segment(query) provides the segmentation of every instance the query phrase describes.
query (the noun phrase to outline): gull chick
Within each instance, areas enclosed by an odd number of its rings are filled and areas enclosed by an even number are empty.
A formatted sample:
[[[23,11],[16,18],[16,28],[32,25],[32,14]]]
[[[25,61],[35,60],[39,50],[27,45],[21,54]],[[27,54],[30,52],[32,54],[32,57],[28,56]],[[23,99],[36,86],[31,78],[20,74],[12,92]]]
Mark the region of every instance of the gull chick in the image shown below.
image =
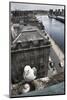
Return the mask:
[[[29,82],[30,81],[34,80],[36,77],[36,68],[34,67],[32,68],[28,65],[27,64],[24,68],[23,76],[24,80]]]
[[[22,93],[26,93],[30,91],[30,85],[27,83],[23,85]]]

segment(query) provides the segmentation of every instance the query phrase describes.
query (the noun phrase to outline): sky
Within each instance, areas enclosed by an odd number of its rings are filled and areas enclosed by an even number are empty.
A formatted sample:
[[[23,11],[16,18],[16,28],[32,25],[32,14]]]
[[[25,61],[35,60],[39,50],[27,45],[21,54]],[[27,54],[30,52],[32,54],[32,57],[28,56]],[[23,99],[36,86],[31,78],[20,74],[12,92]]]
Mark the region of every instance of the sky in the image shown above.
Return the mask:
[[[29,4],[23,3],[11,3],[11,10],[45,10],[54,9],[52,10],[59,9],[64,9],[64,6],[54,5],[50,5],[46,4],[48,5],[42,4],[44,5],[40,4],[42,5],[38,4],[33,4],[27,3]]]

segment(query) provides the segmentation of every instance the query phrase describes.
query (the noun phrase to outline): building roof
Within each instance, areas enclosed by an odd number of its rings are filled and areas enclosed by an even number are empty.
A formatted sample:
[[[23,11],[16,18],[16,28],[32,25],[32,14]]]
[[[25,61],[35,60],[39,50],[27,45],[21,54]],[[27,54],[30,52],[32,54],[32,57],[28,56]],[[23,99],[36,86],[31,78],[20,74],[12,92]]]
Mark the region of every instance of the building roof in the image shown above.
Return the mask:
[[[41,35],[41,32],[38,28],[34,26],[31,26],[27,25],[29,26],[24,26],[22,31],[13,42],[13,43],[17,43],[18,41],[25,42],[39,40],[45,40],[43,39],[47,40]]]

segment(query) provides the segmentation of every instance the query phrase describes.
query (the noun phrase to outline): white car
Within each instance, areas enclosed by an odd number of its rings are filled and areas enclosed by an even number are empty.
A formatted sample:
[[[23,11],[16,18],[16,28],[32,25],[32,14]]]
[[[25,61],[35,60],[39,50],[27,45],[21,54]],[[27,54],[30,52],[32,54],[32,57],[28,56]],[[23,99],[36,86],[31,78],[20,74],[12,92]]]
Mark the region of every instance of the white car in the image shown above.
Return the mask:
[[[64,66],[64,58],[61,62],[60,60],[59,66],[63,68]]]
[[[53,68],[54,64],[50,56],[49,58],[49,64],[51,67],[52,68]]]

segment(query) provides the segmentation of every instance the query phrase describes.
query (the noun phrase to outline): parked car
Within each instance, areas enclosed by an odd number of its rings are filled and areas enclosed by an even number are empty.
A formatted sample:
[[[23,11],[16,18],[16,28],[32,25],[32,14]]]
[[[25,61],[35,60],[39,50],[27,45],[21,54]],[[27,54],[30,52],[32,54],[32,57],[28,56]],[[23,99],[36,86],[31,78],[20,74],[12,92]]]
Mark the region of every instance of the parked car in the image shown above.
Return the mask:
[[[64,66],[64,58],[63,60],[59,62],[59,66],[63,68]]]
[[[49,64],[52,69],[54,66],[54,64],[51,58],[49,56]]]

